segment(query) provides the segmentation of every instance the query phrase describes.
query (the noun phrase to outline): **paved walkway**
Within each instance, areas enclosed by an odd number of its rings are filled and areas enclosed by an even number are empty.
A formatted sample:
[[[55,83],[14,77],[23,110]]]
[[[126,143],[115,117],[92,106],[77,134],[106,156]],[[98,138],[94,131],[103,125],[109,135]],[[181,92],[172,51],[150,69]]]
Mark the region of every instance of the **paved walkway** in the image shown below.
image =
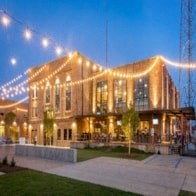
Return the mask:
[[[14,155],[14,147],[8,147],[10,146],[2,147],[0,145],[0,157],[10,154],[8,157],[10,160],[13,155],[16,161],[17,165],[34,169],[49,173],[68,177],[106,186],[147,195],[163,196],[177,196],[180,190],[188,190],[196,193],[196,158],[184,157],[174,155],[154,155],[143,161],[138,161],[123,159],[103,157],[90,160],[73,164],[39,159],[26,157],[19,157]]]

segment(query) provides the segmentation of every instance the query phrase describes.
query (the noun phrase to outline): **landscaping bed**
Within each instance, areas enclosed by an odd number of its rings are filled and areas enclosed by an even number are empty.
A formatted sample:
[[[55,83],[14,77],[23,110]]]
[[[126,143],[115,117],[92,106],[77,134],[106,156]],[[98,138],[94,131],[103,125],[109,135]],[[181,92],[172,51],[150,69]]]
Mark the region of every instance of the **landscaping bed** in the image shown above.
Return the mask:
[[[3,165],[1,166],[0,167],[0,172],[6,173],[10,173],[24,170],[28,170],[25,168],[17,166]]]
[[[109,146],[105,146],[103,147],[87,148],[81,149],[77,149],[77,160],[78,162],[83,161],[94,158],[106,156],[104,157],[110,157],[121,158],[139,160],[143,160],[148,157],[152,155],[154,153],[150,153],[146,152],[133,148],[131,148],[131,152],[132,153],[128,154],[128,149],[129,148],[120,146],[114,147]]]

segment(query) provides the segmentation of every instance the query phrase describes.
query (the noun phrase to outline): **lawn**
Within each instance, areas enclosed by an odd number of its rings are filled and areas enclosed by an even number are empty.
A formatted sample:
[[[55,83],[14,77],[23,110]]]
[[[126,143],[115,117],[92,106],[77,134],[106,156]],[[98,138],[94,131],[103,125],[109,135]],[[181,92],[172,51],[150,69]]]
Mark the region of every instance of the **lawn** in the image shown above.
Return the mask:
[[[92,148],[78,149],[78,162],[83,161],[90,159],[99,157],[103,156],[108,157],[125,158],[129,159],[142,160],[152,155],[152,153],[148,153],[132,148],[131,150],[131,154],[132,155],[128,156],[128,149],[127,147],[123,147],[119,146],[120,147],[106,147]]]
[[[196,193],[188,191],[181,190],[178,196],[196,196]]]
[[[115,189],[102,186],[89,183],[58,176],[35,171],[31,170],[24,170],[0,176],[0,196],[16,195],[21,195],[19,196],[27,195],[32,195],[30,196],[39,195],[47,196],[54,195],[79,195],[97,196],[104,195],[108,196],[129,195],[139,195],[136,194]]]

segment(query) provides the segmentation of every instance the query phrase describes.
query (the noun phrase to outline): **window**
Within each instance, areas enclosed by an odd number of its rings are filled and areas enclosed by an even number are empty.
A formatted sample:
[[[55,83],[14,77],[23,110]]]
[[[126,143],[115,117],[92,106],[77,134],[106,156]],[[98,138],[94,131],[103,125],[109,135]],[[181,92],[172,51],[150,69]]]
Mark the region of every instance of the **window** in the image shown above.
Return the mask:
[[[71,140],[72,140],[72,129],[69,129],[68,132],[68,139]]]
[[[115,79],[114,82],[114,108],[115,112],[125,112],[126,110],[126,80],[119,79]]]
[[[96,95],[96,110],[97,114],[103,114],[107,113],[107,94],[108,96],[107,87],[107,82],[105,81],[99,81],[101,82],[97,82]]]
[[[66,88],[65,92],[66,102],[66,108],[65,106],[66,110],[67,111],[71,110],[71,81],[69,77],[69,80],[66,81]]]
[[[67,140],[67,129],[64,129],[64,140]]]
[[[50,87],[49,83],[47,83],[45,91],[45,103],[48,104],[50,103]]]
[[[32,107],[32,117],[38,117],[38,108],[36,107]]]
[[[60,110],[60,83],[59,79],[56,80],[55,89],[55,112],[59,112]]]
[[[64,129],[64,140],[72,140],[72,129]]]
[[[37,98],[37,88],[35,84],[32,91],[32,97],[33,99]]]
[[[61,129],[58,129],[57,132],[57,140],[60,140],[61,138]]]
[[[137,79],[134,82],[134,102],[135,110],[139,111],[143,110],[147,110],[149,108],[148,97],[149,96],[148,91],[148,78],[146,75],[145,77]]]

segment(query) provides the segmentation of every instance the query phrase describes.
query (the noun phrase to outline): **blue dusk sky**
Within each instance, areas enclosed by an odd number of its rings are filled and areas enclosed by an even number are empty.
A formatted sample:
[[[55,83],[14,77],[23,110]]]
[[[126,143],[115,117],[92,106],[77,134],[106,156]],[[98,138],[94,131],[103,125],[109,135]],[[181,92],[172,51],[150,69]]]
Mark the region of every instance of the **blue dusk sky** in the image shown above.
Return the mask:
[[[80,52],[97,63],[106,66],[106,18],[108,22],[108,36],[107,40],[108,46],[108,61],[107,66],[110,67],[129,63],[146,59],[160,54],[172,60],[179,61],[180,25],[180,0],[0,0],[0,10],[4,10],[16,19],[22,22],[22,25],[14,21],[6,28],[0,23],[0,66],[1,70],[0,85],[4,84],[29,68],[53,60],[57,57],[54,51],[54,42],[46,50],[41,46],[40,39],[44,36],[48,37],[64,47],[64,55],[69,51],[76,50]],[[28,41],[23,38],[23,31],[25,26],[36,31],[33,35],[32,40]],[[178,85],[178,69],[168,67],[174,81]],[[9,62],[12,57],[16,58],[17,64],[14,66]]]

